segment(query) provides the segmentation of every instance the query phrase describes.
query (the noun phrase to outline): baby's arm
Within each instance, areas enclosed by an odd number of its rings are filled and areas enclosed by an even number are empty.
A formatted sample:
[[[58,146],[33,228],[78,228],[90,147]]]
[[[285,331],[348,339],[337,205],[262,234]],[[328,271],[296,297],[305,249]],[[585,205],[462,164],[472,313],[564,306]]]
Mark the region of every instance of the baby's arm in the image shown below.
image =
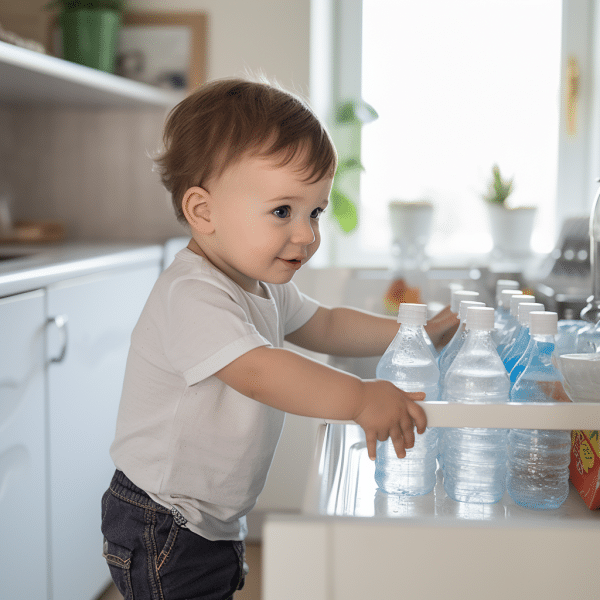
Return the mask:
[[[379,356],[383,354],[397,333],[399,326],[395,318],[382,316],[352,308],[340,307],[333,308],[319,307],[311,319],[297,330],[286,336],[285,340],[312,351],[339,356]],[[425,328],[433,343],[437,347],[445,345],[451,338],[458,327],[459,322],[455,314],[447,307],[429,320]]]
[[[365,431],[369,457],[374,460],[377,440],[384,441],[390,437],[399,458],[405,457],[406,449],[414,446],[414,425],[419,433],[425,432],[426,420],[424,410],[413,401],[424,399],[422,392],[406,393],[387,381],[375,380],[365,381],[289,350],[264,346],[248,351],[215,374],[219,379],[242,394],[268,405],[286,412],[311,417],[356,421]]]

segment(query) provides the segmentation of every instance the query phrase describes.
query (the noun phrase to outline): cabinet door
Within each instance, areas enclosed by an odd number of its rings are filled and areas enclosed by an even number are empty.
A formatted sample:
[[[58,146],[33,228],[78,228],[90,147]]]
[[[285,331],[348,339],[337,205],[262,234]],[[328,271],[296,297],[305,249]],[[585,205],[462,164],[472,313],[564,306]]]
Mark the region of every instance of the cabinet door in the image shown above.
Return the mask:
[[[49,318],[60,316],[66,317],[66,326],[61,329],[48,327],[48,358],[59,356],[66,337],[66,352],[60,362],[50,362],[48,369],[50,430],[50,470],[52,586],[54,600],[88,600],[96,596],[109,581],[109,572],[102,556],[102,536],[100,531],[101,496],[108,487],[114,468],[109,455],[109,448],[114,436],[117,413],[131,333],[159,272],[158,264],[154,267],[110,272],[72,280],[47,288]]]
[[[48,598],[46,557],[47,547],[45,440],[44,355],[43,339],[45,318],[44,295],[41,290],[0,299],[0,573],[0,598]]]

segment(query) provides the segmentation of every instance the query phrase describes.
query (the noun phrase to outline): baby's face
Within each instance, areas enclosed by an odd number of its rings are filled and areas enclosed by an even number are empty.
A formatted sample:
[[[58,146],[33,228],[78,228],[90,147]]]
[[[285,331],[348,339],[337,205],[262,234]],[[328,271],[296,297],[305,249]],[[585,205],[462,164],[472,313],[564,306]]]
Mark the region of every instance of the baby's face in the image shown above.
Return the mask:
[[[259,280],[270,283],[287,283],[299,268],[311,258],[320,244],[319,217],[327,205],[332,183],[332,177],[313,182],[302,181],[306,174],[299,171],[301,163],[298,159],[282,167],[273,158],[248,155],[233,165],[209,184],[211,220],[216,231],[207,237],[208,247],[202,246],[209,259],[248,292],[257,293]]]

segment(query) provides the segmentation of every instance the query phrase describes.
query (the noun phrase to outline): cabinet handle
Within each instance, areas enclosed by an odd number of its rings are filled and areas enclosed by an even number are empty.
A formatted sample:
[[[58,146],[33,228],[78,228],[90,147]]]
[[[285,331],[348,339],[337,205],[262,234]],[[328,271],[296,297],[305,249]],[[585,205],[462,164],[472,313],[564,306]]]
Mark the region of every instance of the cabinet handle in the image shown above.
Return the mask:
[[[49,362],[54,363],[61,363],[64,359],[66,355],[68,339],[67,324],[68,318],[64,315],[60,315],[48,318],[47,325],[54,324],[61,333],[62,340],[62,344],[61,349],[58,355],[49,359]]]

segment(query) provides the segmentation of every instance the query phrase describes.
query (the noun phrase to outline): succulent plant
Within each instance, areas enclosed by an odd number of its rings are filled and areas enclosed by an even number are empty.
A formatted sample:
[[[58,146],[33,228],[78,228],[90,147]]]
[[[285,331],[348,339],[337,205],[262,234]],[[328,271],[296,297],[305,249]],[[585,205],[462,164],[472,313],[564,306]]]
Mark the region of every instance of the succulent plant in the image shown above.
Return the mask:
[[[492,180],[490,181],[487,193],[482,195],[482,198],[486,201],[492,204],[504,207],[507,199],[513,191],[513,178],[508,180],[503,178],[500,172],[499,166],[496,163],[492,168]]]

